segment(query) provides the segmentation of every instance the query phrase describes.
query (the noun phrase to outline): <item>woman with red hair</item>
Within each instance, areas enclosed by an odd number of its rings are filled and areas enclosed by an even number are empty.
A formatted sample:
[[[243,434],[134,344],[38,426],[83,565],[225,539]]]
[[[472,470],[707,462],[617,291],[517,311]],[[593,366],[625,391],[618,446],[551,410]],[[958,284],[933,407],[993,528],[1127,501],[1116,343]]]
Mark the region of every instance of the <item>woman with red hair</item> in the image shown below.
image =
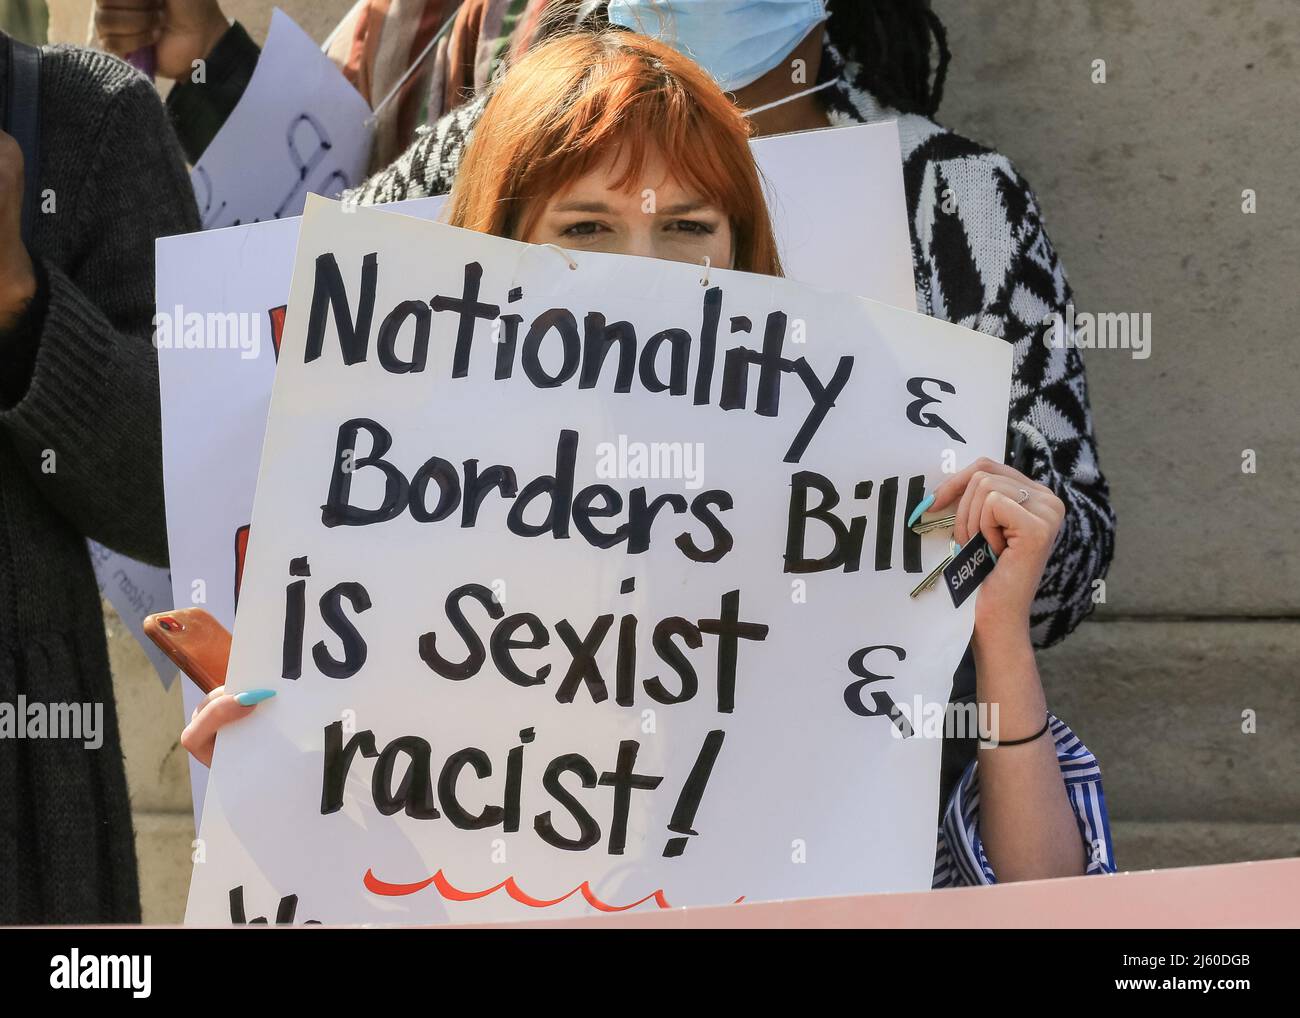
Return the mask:
[[[630,32],[608,31],[557,37],[526,54],[494,88],[464,155],[449,202],[450,225],[572,251],[592,251],[706,263],[711,266],[780,276],[780,262],[744,115],[699,66],[664,43]],[[997,704],[1002,729],[979,747],[978,767],[972,763],[944,803],[934,878],[935,887],[1111,871],[1111,846],[1096,761],[1074,735],[1048,711],[1030,640],[1030,608],[1064,517],[1065,507],[1051,489],[1002,464],[982,460],[947,481],[917,509],[953,507],[956,537],[963,542],[983,534],[998,561],[977,602],[973,645],[980,701]],[[180,741],[200,762],[210,763],[217,731],[275,693],[269,689],[227,695],[219,687],[195,713]]]
[[[539,244],[698,262],[772,275],[782,274],[778,252],[744,117],[700,67],[662,42],[630,33],[610,31],[559,37],[528,54],[504,77],[478,124],[450,197],[448,221],[453,225]]]

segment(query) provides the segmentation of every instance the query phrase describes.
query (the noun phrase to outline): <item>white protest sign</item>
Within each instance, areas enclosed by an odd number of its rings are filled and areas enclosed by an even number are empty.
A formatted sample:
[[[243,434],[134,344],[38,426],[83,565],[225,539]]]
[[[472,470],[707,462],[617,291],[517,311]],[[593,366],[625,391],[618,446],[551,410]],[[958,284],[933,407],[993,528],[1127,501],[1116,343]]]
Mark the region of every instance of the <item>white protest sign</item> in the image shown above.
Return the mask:
[[[277,8],[273,13],[267,40],[240,101],[195,165],[191,175],[204,229],[300,215],[307,192],[334,195],[361,182],[368,164],[373,131],[368,104],[313,41],[290,17]]]
[[[236,581],[247,537],[275,367],[274,334],[287,303],[299,221],[295,218],[160,239],[157,244],[157,294],[160,331],[158,341],[167,515],[174,606],[203,606],[228,628],[234,626]],[[897,128],[892,122],[755,140],[752,148],[766,184],[783,265],[789,278],[906,307],[916,307]],[[423,218],[436,219],[446,199],[439,197],[400,203],[392,208]],[[196,823],[201,814],[207,768],[190,764]],[[184,718],[188,718],[202,698],[195,685],[183,683]],[[809,187],[809,166],[818,167],[817,185]]]
[[[770,277],[716,270],[702,287],[698,265],[580,253],[576,271],[555,250],[311,198],[304,216],[261,465],[228,687],[279,692],[218,738],[200,835],[205,858],[195,866],[186,921],[445,922],[585,914],[593,911],[928,888],[932,877],[941,741],[912,731],[893,703],[944,704],[972,627],[974,598],[957,610],[941,591],[913,601],[907,593],[944,552],[945,538],[920,539],[902,525],[955,444],[934,419],[959,432],[958,459],[999,455],[1005,438],[1012,351],[1003,341],[897,308]]]
[[[891,121],[756,139],[751,146],[766,186],[768,205],[787,278],[911,309],[917,306],[900,145],[896,124]]]

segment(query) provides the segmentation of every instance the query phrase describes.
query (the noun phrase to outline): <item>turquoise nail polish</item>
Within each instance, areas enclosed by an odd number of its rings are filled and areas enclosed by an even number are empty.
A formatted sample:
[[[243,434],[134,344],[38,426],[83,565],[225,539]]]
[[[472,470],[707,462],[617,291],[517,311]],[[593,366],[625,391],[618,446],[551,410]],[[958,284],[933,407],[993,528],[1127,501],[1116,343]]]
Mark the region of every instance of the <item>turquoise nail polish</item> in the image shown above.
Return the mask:
[[[245,707],[254,705],[275,696],[276,690],[260,688],[245,691],[235,695],[234,699],[240,705]]]
[[[935,497],[934,494],[927,494],[917,505],[908,519],[907,526],[911,528],[921,516],[934,502]]]

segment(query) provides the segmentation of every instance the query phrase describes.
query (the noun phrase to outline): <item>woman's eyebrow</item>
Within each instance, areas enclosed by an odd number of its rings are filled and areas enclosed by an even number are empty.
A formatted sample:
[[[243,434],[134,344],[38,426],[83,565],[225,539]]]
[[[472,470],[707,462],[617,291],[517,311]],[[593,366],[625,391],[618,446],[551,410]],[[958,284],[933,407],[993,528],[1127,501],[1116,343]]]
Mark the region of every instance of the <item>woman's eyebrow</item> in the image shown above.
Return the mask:
[[[554,208],[554,212],[569,212],[602,213],[606,214],[610,213],[610,207],[604,202],[589,200],[573,200],[559,203]]]
[[[665,215],[682,215],[703,210],[715,210],[713,203],[705,199],[695,199],[659,208],[658,213]]]
[[[611,208],[605,201],[575,199],[557,203],[552,210],[557,213],[580,212],[578,213],[611,214]],[[705,199],[692,199],[671,205],[658,208],[653,211],[661,215],[684,215],[703,210],[715,210],[713,203]]]

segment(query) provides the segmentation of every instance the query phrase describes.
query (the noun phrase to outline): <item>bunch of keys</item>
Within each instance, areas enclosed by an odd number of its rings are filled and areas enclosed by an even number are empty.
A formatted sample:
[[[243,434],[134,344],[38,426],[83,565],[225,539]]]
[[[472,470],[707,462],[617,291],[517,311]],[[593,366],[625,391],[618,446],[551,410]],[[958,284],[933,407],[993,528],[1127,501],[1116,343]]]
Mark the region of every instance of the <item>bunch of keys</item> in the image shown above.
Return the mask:
[[[914,599],[935,585],[942,574],[955,606],[959,607],[975,590],[996,564],[996,558],[983,535],[977,535],[964,546],[957,545],[955,541],[950,541],[950,552],[917,586],[909,595]],[[955,514],[926,521],[920,521],[909,529],[918,536],[937,530],[954,527],[956,520]]]

